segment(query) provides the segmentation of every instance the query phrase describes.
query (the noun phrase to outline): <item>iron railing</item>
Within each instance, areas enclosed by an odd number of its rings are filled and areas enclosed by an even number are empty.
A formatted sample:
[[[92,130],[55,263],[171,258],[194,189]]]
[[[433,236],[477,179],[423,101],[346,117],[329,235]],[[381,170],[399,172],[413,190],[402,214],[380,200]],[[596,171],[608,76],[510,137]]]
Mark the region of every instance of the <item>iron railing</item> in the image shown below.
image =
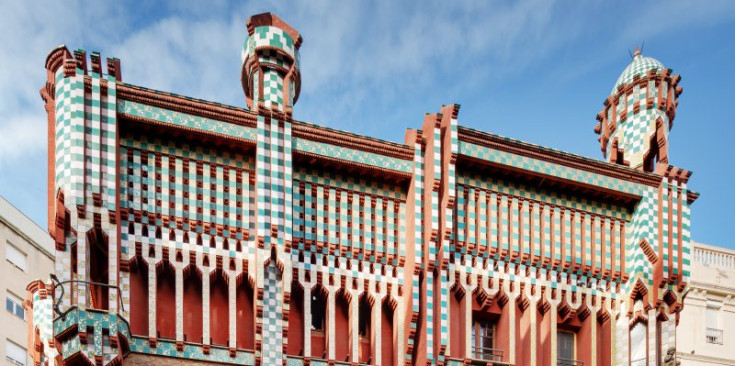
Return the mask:
[[[54,284],[51,290],[53,301],[53,306],[55,313],[62,318],[65,318],[67,313],[72,310],[73,305],[62,311],[61,304],[65,292],[64,285],[74,283],[83,283],[88,287],[88,291],[93,286],[98,286],[110,288],[117,290],[117,299],[120,307],[118,312],[123,313],[124,311],[124,304],[122,300],[122,290],[117,286],[104,283],[90,281],[76,280],[69,280],[61,281],[53,274],[49,275],[54,282]],[[56,293],[57,288],[61,290],[57,297]]]
[[[723,330],[721,329],[711,328],[707,328],[706,331],[706,339],[707,343],[717,344],[722,345],[723,343]]]
[[[480,347],[474,346],[472,349],[473,358],[480,360],[493,361],[501,361],[503,354],[503,350],[499,349]]]
[[[584,362],[580,360],[569,359],[563,358],[557,358],[557,366],[584,366]]]
[[[646,361],[648,360],[644,357],[645,358],[634,359],[636,360],[631,360],[630,365],[631,366],[646,366]]]

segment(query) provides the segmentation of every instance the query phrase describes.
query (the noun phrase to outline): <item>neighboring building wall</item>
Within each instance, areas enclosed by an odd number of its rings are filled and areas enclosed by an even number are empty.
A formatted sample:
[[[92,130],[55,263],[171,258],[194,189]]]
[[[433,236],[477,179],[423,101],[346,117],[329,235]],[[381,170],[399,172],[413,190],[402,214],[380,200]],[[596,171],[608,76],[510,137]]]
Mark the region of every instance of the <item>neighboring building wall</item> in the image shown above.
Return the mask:
[[[693,242],[692,279],[689,292],[684,301],[684,310],[681,312],[677,342],[678,357],[683,366],[718,365],[735,365],[735,296],[735,250],[732,250]]]
[[[54,261],[53,252],[53,242],[47,233],[2,197],[0,197],[0,297],[3,303],[3,309],[0,313],[0,353],[2,357],[0,363],[29,365],[33,364],[26,354],[28,325],[32,315],[27,314],[21,303],[26,300],[26,285],[34,279],[42,278],[46,279],[53,268]],[[23,350],[22,359],[16,360],[13,356],[13,351]]]

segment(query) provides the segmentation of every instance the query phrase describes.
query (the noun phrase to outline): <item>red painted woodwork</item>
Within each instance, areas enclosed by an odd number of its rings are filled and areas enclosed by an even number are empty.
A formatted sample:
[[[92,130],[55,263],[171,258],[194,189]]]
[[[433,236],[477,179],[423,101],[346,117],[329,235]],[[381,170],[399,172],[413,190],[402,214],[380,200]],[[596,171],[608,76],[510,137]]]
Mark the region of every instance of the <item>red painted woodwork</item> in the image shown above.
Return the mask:
[[[392,366],[396,364],[394,346],[397,340],[394,330],[394,310],[388,301],[384,301],[381,313],[381,346],[380,350],[381,354],[381,364],[384,366]]]
[[[539,312],[537,320],[540,325],[537,327],[538,335],[537,359],[540,365],[551,365],[551,355],[552,351],[551,344],[551,310],[549,310],[543,315]]]
[[[335,332],[334,336],[335,342],[335,360],[342,361],[348,361],[348,357],[350,349],[350,337],[348,337],[349,333],[349,300],[343,290],[336,295],[335,304]]]
[[[612,319],[607,319],[603,324],[598,324],[597,345],[597,352],[598,366],[611,366],[611,328]]]
[[[255,335],[254,323],[255,314],[254,311],[254,292],[247,279],[241,279],[236,289],[236,321],[237,343],[237,348],[244,349],[254,349],[254,333]]]
[[[175,290],[175,270],[169,261],[164,261],[156,266],[157,277],[156,282],[156,328],[158,337],[171,339],[175,339],[175,307],[176,301]]]
[[[108,284],[109,272],[107,242],[107,238],[100,232],[93,232],[88,233],[87,238],[89,245],[89,265],[90,281],[103,284]],[[102,285],[91,284],[90,286],[91,300],[90,298],[92,308],[103,310],[109,310],[109,287]]]
[[[303,308],[304,294],[302,288],[294,281],[292,284],[290,302],[289,326],[288,335],[288,345],[287,354],[297,356],[303,356],[304,346],[304,313]],[[238,310],[240,307],[238,303]]]
[[[592,321],[596,321],[596,317],[594,314],[590,314],[581,322],[581,326],[577,332],[576,341],[577,346],[575,350],[576,354],[576,359],[583,361],[585,365],[593,365],[591,355],[592,337],[596,336],[591,333],[592,329],[591,324]]]
[[[214,345],[226,346],[229,336],[229,296],[228,285],[224,273],[220,270],[216,270],[211,277],[210,290],[210,331],[211,343]]]
[[[464,322],[465,318],[464,301],[466,301],[466,296],[458,294],[456,290],[450,294],[450,302],[449,306],[451,323],[450,321],[450,335],[449,339],[450,343],[450,357],[462,359],[465,357],[465,338],[467,333],[464,330]]]
[[[135,257],[136,264],[131,268],[130,277],[130,315],[129,319],[132,334],[139,335],[148,336],[149,307],[148,284],[148,265],[139,257]]]
[[[185,270],[184,281],[183,309],[184,331],[185,340],[189,342],[202,343],[202,283],[201,274],[197,269],[190,266]]]

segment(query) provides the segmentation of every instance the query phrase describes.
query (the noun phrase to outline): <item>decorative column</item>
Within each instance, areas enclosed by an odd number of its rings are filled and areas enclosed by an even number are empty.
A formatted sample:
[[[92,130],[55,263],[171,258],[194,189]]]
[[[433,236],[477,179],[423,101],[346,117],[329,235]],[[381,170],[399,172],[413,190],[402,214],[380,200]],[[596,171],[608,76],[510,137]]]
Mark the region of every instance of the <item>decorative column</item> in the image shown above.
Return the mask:
[[[258,268],[263,271],[256,290],[259,294],[256,304],[256,363],[267,365],[283,364],[285,360],[282,343],[277,340],[284,338],[283,312],[288,312],[288,304],[283,302],[284,274],[290,273],[291,261],[289,254],[292,242],[292,198],[293,192],[292,167],[292,138],[291,125],[293,108],[300,91],[299,49],[302,39],[297,31],[275,15],[266,13],[251,16],[247,23],[248,37],[243,47],[242,82],[248,108],[257,114],[256,173],[255,177],[256,237],[258,262],[267,266]],[[264,311],[264,301],[268,301],[268,312]],[[334,293],[329,293],[332,301]]]

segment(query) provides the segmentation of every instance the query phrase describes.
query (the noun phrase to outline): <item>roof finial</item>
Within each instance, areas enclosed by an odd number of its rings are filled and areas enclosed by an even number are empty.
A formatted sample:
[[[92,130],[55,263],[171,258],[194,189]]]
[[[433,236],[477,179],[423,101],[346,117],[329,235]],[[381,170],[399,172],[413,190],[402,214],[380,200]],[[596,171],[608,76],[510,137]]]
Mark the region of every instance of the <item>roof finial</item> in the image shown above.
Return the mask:
[[[641,56],[643,48],[645,44],[645,41],[643,41],[640,47],[636,47],[636,49],[634,53],[633,57],[640,56]]]

